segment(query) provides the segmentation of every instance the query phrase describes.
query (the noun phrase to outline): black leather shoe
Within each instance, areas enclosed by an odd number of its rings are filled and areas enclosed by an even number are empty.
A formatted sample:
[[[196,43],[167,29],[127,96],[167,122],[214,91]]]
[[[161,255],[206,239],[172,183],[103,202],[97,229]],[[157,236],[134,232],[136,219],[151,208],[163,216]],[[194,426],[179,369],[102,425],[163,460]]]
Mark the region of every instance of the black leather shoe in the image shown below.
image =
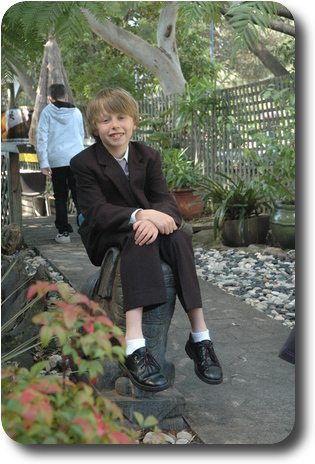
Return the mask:
[[[148,352],[146,347],[142,347],[133,352],[132,354],[127,356],[124,364],[120,364],[121,370],[128,376],[132,383],[140,389],[151,392],[161,391],[167,389],[169,385],[168,379],[160,372],[160,366],[153,356]]]
[[[222,383],[223,379],[223,375],[222,371],[221,366],[217,358],[214,350],[212,341],[208,340],[204,340],[200,342],[195,342],[194,344],[191,334],[187,342],[185,348],[186,352],[190,358],[194,360],[194,367],[196,375],[203,381],[210,384],[218,384]]]

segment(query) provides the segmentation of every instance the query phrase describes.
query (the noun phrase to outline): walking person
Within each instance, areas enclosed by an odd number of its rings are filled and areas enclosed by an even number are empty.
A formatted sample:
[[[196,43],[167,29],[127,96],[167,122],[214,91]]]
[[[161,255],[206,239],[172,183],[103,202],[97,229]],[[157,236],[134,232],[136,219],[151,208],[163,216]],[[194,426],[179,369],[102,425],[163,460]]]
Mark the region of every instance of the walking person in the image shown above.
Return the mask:
[[[70,233],[74,231],[68,220],[68,195],[70,190],[77,212],[77,217],[80,213],[77,201],[75,179],[70,168],[70,161],[72,157],[80,152],[84,149],[84,130],[82,114],[74,105],[68,102],[68,97],[66,93],[66,87],[62,84],[54,84],[49,87],[48,94],[48,99],[50,103],[44,109],[41,114],[37,130],[37,156],[42,173],[52,179],[55,202],[56,217],[55,223],[58,233],[55,238],[56,243],[70,243]]]
[[[87,122],[90,134],[97,139],[95,143],[73,158],[70,163],[76,179],[78,200],[84,220],[79,231],[91,262],[100,267],[107,250],[115,245],[121,249],[120,268],[123,296],[123,308],[126,318],[126,360],[120,367],[138,388],[148,391],[159,391],[168,388],[168,380],[161,371],[160,367],[146,347],[146,342],[142,330],[142,313],[164,303],[168,300],[161,265],[161,259],[171,266],[174,276],[176,292],[191,324],[191,332],[185,347],[188,356],[193,359],[196,373],[201,380],[210,384],[222,383],[223,376],[204,317],[199,284],[196,272],[191,237],[180,228],[182,218],[176,203],[168,189],[162,170],[160,155],[156,150],[138,142],[130,142],[131,137],[139,122],[138,105],[128,92],[119,88],[109,88],[98,93],[89,103],[87,109]]]

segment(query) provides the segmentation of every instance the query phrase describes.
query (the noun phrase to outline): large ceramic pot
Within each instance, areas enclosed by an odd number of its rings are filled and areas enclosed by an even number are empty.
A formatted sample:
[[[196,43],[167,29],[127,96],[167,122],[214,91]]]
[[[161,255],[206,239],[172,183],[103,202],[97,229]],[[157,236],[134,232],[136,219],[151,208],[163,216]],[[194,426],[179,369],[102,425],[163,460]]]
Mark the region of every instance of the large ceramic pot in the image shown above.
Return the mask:
[[[184,220],[188,221],[193,219],[200,218],[202,213],[204,209],[204,203],[202,203],[202,196],[198,196],[194,195],[194,190],[187,188],[188,189],[172,190],[172,194],[179,208]],[[199,202],[193,205],[190,204],[194,202]]]
[[[223,226],[222,236],[224,243],[228,246],[239,247],[245,247],[251,244],[265,244],[266,238],[269,228],[269,219],[270,219],[268,215],[262,215],[258,216],[254,216],[244,220],[244,224],[243,237],[239,234],[238,226],[239,228],[239,220],[228,220],[224,221]]]
[[[270,221],[270,225],[272,233],[275,239],[280,245],[284,249],[295,249],[295,205],[290,205],[280,204],[275,208],[271,214]]]

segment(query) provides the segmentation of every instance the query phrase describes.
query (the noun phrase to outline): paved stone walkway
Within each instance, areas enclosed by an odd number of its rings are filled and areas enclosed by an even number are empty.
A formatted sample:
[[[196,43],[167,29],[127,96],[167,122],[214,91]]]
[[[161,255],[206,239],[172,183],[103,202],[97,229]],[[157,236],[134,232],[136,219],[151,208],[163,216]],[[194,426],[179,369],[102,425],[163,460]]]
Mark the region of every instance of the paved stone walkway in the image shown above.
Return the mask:
[[[293,430],[295,419],[295,366],[280,359],[277,354],[290,332],[289,328],[257,311],[239,299],[200,279],[200,283],[203,299],[205,316],[217,354],[223,366],[224,380],[222,384],[217,386],[210,386],[200,381],[194,374],[193,363],[185,354],[184,348],[189,332],[189,323],[179,303],[177,303],[168,338],[167,358],[175,364],[176,374],[174,387],[185,396],[187,416],[184,418],[205,444],[274,444],[285,440]],[[97,270],[89,261],[78,234],[74,232],[70,245],[61,245],[54,242],[55,230],[52,217],[24,218],[24,238],[29,247],[35,247],[63,273],[76,290],[80,291],[85,280]],[[75,218],[71,217],[73,227],[76,231]]]

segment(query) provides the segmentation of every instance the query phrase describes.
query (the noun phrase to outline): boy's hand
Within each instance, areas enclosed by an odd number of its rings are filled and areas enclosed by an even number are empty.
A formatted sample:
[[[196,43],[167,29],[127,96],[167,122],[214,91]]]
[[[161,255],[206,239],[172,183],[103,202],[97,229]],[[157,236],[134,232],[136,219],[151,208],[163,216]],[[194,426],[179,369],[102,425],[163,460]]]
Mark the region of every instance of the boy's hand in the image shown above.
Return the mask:
[[[147,220],[141,220],[133,224],[133,229],[135,232],[135,244],[141,246],[145,244],[148,245],[152,243],[156,240],[157,237],[159,232],[158,229],[151,221]]]
[[[162,212],[151,209],[143,210],[139,211],[136,215],[136,220],[148,220],[154,224],[157,228],[160,233],[168,235],[174,232],[178,228],[173,218],[167,214]]]
[[[41,171],[42,173],[50,178],[52,177],[51,172],[51,168],[45,168],[41,169]]]

